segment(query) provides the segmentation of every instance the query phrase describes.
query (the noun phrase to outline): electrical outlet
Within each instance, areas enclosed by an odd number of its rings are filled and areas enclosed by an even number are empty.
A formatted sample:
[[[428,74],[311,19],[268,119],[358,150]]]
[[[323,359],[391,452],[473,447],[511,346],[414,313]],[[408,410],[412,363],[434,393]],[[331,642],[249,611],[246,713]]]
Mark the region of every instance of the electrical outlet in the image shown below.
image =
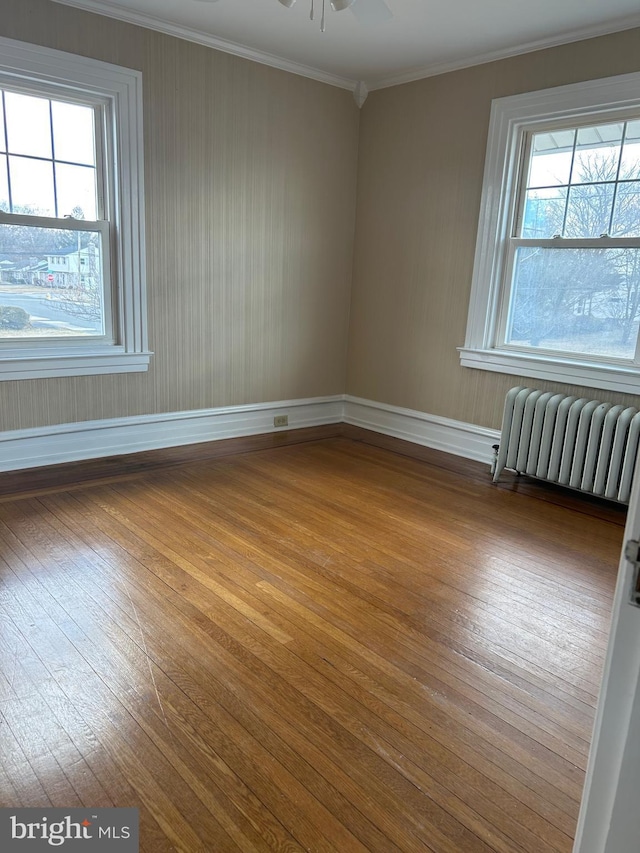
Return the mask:
[[[279,415],[274,417],[274,427],[281,427],[288,426],[288,415]]]

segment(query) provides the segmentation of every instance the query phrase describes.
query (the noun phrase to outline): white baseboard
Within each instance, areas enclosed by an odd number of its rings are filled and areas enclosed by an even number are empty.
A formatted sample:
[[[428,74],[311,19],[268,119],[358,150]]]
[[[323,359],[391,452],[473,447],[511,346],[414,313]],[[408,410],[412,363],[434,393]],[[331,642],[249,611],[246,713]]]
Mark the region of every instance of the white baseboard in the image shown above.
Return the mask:
[[[498,443],[500,435],[499,431],[410,409],[402,408],[346,395],[344,421],[350,424],[463,457],[490,464],[493,455],[492,445]]]
[[[0,471],[9,471],[225,439],[281,431],[273,426],[273,418],[279,414],[288,414],[288,430],[343,422],[474,460],[490,463],[492,457],[491,446],[499,440],[499,431],[416,411],[344,395],[326,397],[283,401],[101,420],[0,432]]]
[[[221,408],[100,420],[4,432],[0,434],[0,472],[124,454],[236,437],[283,431],[272,424],[275,415],[288,414],[288,425],[285,429],[295,429],[343,422],[344,396],[337,396],[226,407]]]

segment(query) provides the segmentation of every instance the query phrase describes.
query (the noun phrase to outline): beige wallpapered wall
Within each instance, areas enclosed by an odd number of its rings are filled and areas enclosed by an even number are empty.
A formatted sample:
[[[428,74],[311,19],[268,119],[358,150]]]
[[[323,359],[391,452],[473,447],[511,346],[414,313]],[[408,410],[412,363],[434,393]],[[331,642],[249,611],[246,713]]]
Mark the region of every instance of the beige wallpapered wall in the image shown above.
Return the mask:
[[[149,374],[0,382],[0,430],[140,414],[344,393],[354,224],[359,114],[352,93],[181,40],[43,0],[0,0],[0,35],[101,59],[143,71],[148,289],[150,347],[155,353]]]
[[[464,343],[491,99],[502,96],[640,70],[640,30],[636,29],[475,67],[371,93],[361,114],[357,221],[347,389],[349,394],[486,426],[499,427],[505,391],[517,383],[566,392],[572,387],[460,367],[457,347]],[[591,389],[586,395],[640,405],[640,399]]]
[[[491,98],[640,69],[640,29],[529,54],[371,93],[360,115],[349,92],[147,30],[42,0],[0,0],[0,35],[70,51],[144,71],[148,291],[150,344],[155,353],[149,373],[0,383],[0,431],[74,421],[343,393],[354,395],[497,428],[506,389],[522,381],[515,377],[461,368],[456,348],[464,339]],[[587,390],[588,395],[640,404],[637,398]],[[572,388],[533,380],[533,384],[568,392]]]

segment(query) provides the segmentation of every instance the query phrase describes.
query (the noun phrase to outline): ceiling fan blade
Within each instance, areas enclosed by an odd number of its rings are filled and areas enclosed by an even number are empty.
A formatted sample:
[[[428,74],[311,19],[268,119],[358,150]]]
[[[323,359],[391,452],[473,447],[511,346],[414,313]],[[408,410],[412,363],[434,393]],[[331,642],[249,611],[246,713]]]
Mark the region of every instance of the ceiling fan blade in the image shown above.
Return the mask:
[[[350,8],[353,14],[359,22],[364,25],[376,25],[388,22],[393,18],[393,14],[384,0],[356,0]]]

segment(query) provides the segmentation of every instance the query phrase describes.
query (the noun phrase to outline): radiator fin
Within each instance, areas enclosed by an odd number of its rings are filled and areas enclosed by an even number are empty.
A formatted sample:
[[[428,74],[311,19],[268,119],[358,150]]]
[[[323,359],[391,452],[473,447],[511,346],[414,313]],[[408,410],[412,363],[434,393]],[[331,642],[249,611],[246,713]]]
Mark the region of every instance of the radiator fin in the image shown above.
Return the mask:
[[[497,456],[494,477],[495,482],[505,468],[628,504],[640,441],[640,413],[635,408],[518,386],[510,390],[506,396],[500,444]]]

